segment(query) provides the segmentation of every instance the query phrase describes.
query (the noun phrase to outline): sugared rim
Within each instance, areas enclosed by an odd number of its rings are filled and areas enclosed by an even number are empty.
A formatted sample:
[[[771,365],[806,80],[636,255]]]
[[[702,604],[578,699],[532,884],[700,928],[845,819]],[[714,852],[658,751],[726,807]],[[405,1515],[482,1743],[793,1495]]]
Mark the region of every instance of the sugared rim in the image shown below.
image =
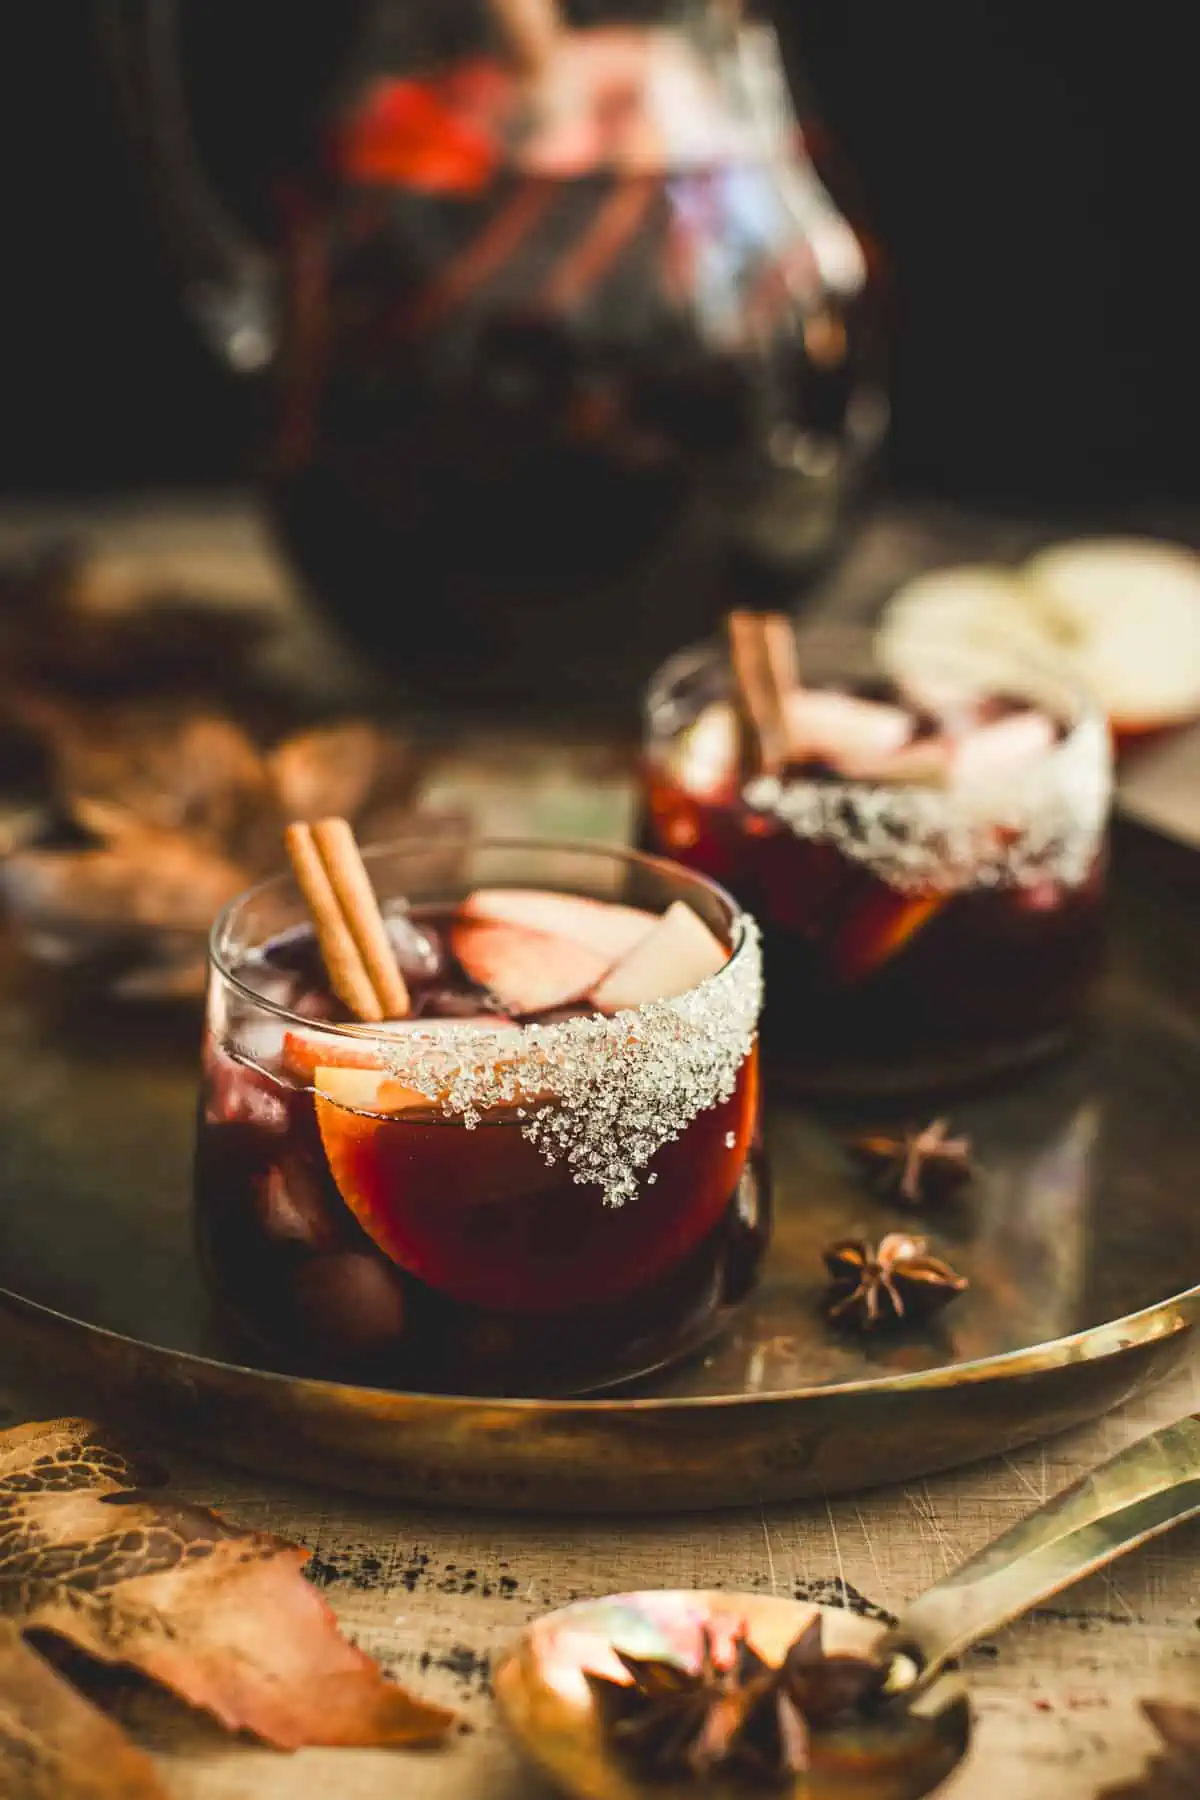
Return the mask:
[[[683,880],[714,895],[727,913],[730,935],[730,954],[722,969],[676,998],[684,999],[710,984],[728,978],[757,942],[754,923],[727,890],[713,879],[664,857],[593,840],[505,837],[465,832],[443,836],[417,831],[362,847],[364,862],[422,844],[440,849],[460,841],[478,850],[548,852],[558,855],[601,856],[620,863],[638,866],[673,880]],[[215,918],[208,935],[209,966],[248,1003],[290,1028],[361,1042],[364,1037],[386,1042],[386,1036],[367,1023],[315,1022],[261,994],[238,976],[223,951],[222,942],[239,909],[268,890],[296,885],[289,871],[282,869],[234,895]],[[524,1034],[544,1034],[555,1028],[533,1022],[517,1027]],[[653,999],[623,1012],[635,1015],[661,1003]],[[509,884],[501,881],[490,884],[502,887]],[[442,1021],[430,1020],[431,1028]]]
[[[548,1166],[563,1164],[578,1182],[596,1183],[608,1205],[619,1206],[639,1193],[641,1174],[664,1143],[678,1136],[700,1112],[729,1097],[753,1045],[763,996],[758,927],[717,884],[665,860],[603,846],[558,844],[555,840],[473,838],[475,849],[578,855],[660,871],[673,885],[713,892],[728,915],[729,955],[719,969],[679,993],[661,995],[610,1014],[586,1014],[546,1022],[530,1021],[513,1033],[490,1023],[427,1021],[400,1035],[365,1024],[330,1028],[268,1001],[228,970],[221,939],[232,928],[230,907],[214,927],[211,950],[214,965],[260,1018],[267,1014],[299,1037],[367,1043],[383,1067],[472,1130],[500,1106],[514,1106],[522,1135],[537,1146]],[[399,848],[425,841],[415,832],[398,841]],[[366,856],[388,853],[383,845]]]

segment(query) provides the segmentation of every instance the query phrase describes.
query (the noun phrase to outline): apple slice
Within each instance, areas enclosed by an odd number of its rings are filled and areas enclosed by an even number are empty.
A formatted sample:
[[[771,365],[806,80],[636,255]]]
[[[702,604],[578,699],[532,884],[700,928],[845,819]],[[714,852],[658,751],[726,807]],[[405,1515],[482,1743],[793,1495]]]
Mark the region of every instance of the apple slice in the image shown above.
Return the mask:
[[[357,1113],[388,1116],[414,1109],[429,1109],[437,1103],[428,1095],[408,1086],[397,1077],[381,1072],[380,1067],[357,1067],[338,1064],[317,1066],[313,1076],[318,1122],[322,1121],[323,1110],[331,1103],[342,1109]]]
[[[458,918],[523,927],[527,930],[558,937],[597,953],[611,962],[622,956],[657,923],[655,915],[637,908],[578,895],[546,890],[512,888],[478,889],[463,902],[458,912]]]
[[[1200,715],[1200,557],[1180,546],[1140,539],[1098,539],[1065,541],[1036,554],[1015,570],[986,564],[958,566],[926,574],[902,586],[887,604],[880,624],[879,654],[891,674],[917,698],[938,708],[937,650],[967,650],[979,662],[975,683],[986,678],[987,654],[997,652],[997,687],[1012,681],[1007,659],[1027,654],[1056,657],[1091,691],[1120,736],[1136,736]]]
[[[1032,557],[1020,571],[1033,604],[1119,732],[1132,735],[1162,728],[1200,715],[1200,557],[1183,547],[1149,540],[1098,538],[1063,542]]]
[[[952,774],[954,749],[953,742],[949,737],[939,734],[916,739],[873,761],[865,759],[853,767],[852,778],[857,781],[902,786],[942,787],[946,785]]]
[[[359,1043],[351,1034],[288,1031],[284,1039],[281,1061],[289,1073],[306,1084],[312,1081],[318,1068],[334,1066],[350,1070],[386,1070],[390,1062],[372,1039],[400,1037],[416,1032],[440,1036],[462,1026],[503,1030],[519,1029],[515,1022],[498,1013],[480,1013],[453,1019],[411,1018],[374,1024]]]
[[[648,1000],[672,998],[689,990],[724,966],[730,954],[686,902],[677,900],[668,908],[651,931],[610,968],[588,995],[598,1011],[609,1014],[639,1006]]]
[[[983,659],[992,651],[1005,661],[1016,654],[1044,654],[1052,635],[1036,607],[1023,576],[1003,565],[981,564],[956,565],[918,575],[897,589],[884,609],[879,628],[878,653],[883,667],[915,698],[940,713],[943,687],[951,687],[947,697],[952,703],[958,696],[958,683],[951,685],[937,670],[937,651],[967,650]]]
[[[1055,726],[1044,713],[1031,710],[1012,714],[969,731],[957,741],[953,750],[951,777],[956,786],[978,783],[1008,774],[1012,769],[1040,758],[1053,748],[1057,737]]]
[[[402,1072],[389,1065],[376,1047],[371,1049],[372,1061],[360,1060],[352,1046],[345,1055],[338,1054],[337,1060],[318,1063],[311,1072],[319,1118],[323,1099],[349,1111],[388,1116],[417,1108],[430,1108],[440,1102],[403,1081]],[[501,1035],[520,1031],[520,1027],[514,1022],[489,1014],[470,1019],[393,1021],[389,1036],[420,1032],[424,1038],[452,1049],[456,1035],[465,1028],[476,1032],[482,1026]],[[506,1059],[497,1053],[497,1066]]]
[[[786,697],[786,715],[789,759],[799,762],[815,758],[828,762],[851,777],[860,766],[868,767],[899,751],[913,735],[914,719],[904,708],[877,702],[842,692],[799,688]]]
[[[713,803],[732,800],[736,791],[740,759],[740,734],[735,710],[728,701],[715,701],[704,707],[694,720],[675,737],[662,759],[666,774],[674,783],[699,800]]]
[[[470,978],[491,992],[507,1011],[518,1016],[550,1011],[581,1000],[612,964],[613,958],[563,938],[517,926],[462,918],[452,927],[451,940],[454,953]]]

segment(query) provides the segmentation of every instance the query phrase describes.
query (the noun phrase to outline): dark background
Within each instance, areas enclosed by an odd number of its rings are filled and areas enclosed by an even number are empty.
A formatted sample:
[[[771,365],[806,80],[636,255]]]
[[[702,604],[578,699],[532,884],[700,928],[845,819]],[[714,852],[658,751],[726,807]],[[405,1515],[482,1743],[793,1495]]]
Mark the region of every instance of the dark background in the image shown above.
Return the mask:
[[[908,6],[893,0],[777,0],[774,16],[853,180],[840,198],[867,216],[890,253],[893,411],[892,479],[897,486],[985,502],[1195,498],[1200,484],[1192,425],[1200,384],[1194,79],[1186,7],[1158,3],[1105,11],[1018,0],[948,0]],[[106,104],[96,48],[96,13],[86,0],[24,0],[4,21],[5,100],[0,112],[0,485],[12,489],[113,487],[133,482],[228,481],[248,467],[254,432],[248,395],[215,368],[181,315]],[[327,60],[324,34],[347,0],[189,0],[189,66],[203,134],[218,168],[255,172],[290,134]],[[254,180],[232,181],[232,196],[252,208]]]

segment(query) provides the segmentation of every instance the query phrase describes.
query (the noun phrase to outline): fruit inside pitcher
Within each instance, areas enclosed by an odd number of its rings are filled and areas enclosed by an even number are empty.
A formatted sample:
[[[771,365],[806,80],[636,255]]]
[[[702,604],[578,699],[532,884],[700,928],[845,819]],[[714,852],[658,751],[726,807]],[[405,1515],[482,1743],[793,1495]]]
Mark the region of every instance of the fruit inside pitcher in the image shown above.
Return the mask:
[[[324,158],[281,197],[284,313],[268,496],[284,542],[346,629],[393,659],[401,678],[503,704],[607,706],[635,691],[683,633],[705,628],[743,591],[793,591],[828,560],[886,419],[864,252],[822,186],[793,124],[770,33],[748,30],[718,59],[680,15],[668,29],[622,24],[564,32],[535,104],[510,69],[484,56],[365,74],[329,119]],[[580,620],[604,618],[582,657]]]
[[[410,1017],[354,1033],[327,983],[311,927],[295,926],[244,957],[234,979],[266,1004],[246,1028],[228,1031],[210,1008],[197,1156],[196,1199],[200,1253],[210,1284],[236,1328],[305,1372],[466,1392],[580,1392],[630,1379],[703,1343],[752,1284],[768,1231],[767,1199],[758,1147],[757,1058],[752,1047],[725,1092],[661,1145],[637,1173],[636,1194],[617,1205],[601,1181],[583,1179],[559,1122],[604,1082],[605,1022],[637,1017],[638,996],[684,988],[719,970],[730,954],[682,901],[663,914],[552,892],[492,889],[457,905],[393,912],[386,922],[412,999]],[[579,1080],[537,1092],[527,1054],[538,1040],[553,1046],[571,1021],[596,1021],[595,1032],[576,1027]],[[465,1107],[455,1085],[485,1075]],[[547,1155],[548,1132],[562,1153]]]

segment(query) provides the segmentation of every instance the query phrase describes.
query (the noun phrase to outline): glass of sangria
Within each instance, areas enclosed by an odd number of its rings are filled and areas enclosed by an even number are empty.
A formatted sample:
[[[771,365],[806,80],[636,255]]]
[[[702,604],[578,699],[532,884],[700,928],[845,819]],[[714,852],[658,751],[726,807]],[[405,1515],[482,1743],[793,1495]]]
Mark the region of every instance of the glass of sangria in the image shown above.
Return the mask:
[[[906,635],[903,644],[868,627],[794,629],[779,615],[766,615],[786,634],[767,750],[726,648],[717,642],[684,651],[666,663],[648,690],[641,841],[728,886],[761,922],[769,999],[763,1023],[764,1055],[773,1075],[802,1090],[833,1093],[917,1091],[978,1079],[1025,1062],[1062,1044],[1088,993],[1102,951],[1105,830],[1111,798],[1111,750],[1104,717],[1056,662],[1021,652],[945,647]]]
[[[286,1367],[321,1376],[434,1390],[479,1393],[580,1393],[625,1382],[697,1348],[752,1286],[770,1224],[760,1153],[756,1027],[762,993],[756,926],[714,882],[633,852],[465,837],[451,842],[414,838],[363,855],[410,999],[406,1017],[364,1026],[335,998],[298,885],[281,875],[238,898],[213,927],[195,1187],[198,1250],[209,1285],[232,1327]]]

